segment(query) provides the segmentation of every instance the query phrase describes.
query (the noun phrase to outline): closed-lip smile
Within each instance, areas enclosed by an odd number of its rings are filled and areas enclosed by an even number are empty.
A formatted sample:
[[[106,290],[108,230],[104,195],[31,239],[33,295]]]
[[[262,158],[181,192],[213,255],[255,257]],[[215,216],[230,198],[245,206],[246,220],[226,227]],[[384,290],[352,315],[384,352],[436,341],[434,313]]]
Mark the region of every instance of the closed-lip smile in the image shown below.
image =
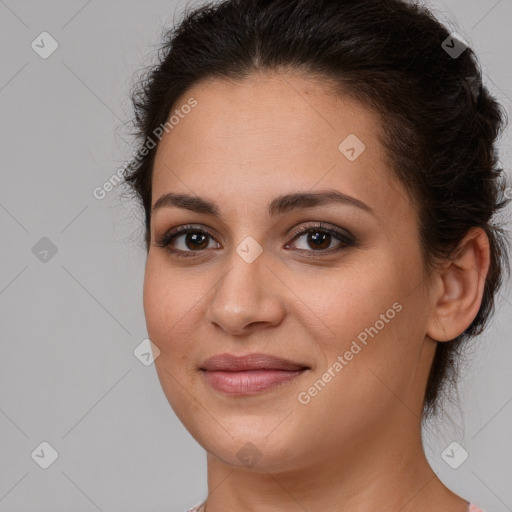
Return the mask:
[[[237,356],[227,353],[223,353],[208,358],[201,364],[200,369],[209,384],[216,390],[232,395],[252,395],[292,380],[309,369],[309,366],[278,357],[261,353],[253,353],[243,356]]]

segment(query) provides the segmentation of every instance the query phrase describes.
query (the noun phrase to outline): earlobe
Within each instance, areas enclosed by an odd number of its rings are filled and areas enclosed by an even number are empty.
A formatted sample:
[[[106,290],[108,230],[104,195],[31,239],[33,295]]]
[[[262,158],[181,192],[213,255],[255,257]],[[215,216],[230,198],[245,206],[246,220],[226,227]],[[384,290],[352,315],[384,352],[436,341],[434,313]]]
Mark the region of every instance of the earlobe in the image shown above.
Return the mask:
[[[438,271],[439,288],[440,292],[434,297],[435,302],[426,334],[436,341],[448,341],[454,339],[467,329],[476,316],[481,304],[486,278],[490,263],[490,251],[489,240],[483,228],[472,228],[463,239],[450,259],[447,259],[443,269]]]

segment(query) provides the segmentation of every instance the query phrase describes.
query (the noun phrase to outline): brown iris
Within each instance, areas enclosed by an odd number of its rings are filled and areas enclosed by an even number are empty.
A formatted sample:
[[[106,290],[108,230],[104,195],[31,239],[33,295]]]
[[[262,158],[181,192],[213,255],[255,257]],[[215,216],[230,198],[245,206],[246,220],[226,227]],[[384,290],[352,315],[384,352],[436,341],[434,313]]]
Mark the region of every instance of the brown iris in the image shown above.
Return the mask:
[[[308,235],[307,239],[308,243],[313,242],[313,248],[324,249],[328,248],[331,242],[331,234],[320,231],[311,231]]]

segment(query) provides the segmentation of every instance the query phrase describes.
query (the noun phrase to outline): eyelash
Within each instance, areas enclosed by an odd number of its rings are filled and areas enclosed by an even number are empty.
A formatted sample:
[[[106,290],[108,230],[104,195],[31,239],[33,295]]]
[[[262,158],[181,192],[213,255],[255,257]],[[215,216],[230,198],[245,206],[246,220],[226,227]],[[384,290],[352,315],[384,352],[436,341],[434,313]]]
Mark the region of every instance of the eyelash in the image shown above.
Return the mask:
[[[351,235],[346,234],[336,229],[329,227],[321,223],[307,225],[293,235],[292,242],[303,235],[315,231],[328,233],[338,239],[341,243],[334,248],[318,251],[299,249],[294,249],[297,251],[312,253],[311,258],[317,258],[336,253],[348,247],[354,246],[356,242],[355,238]],[[170,244],[174,239],[183,234],[194,233],[199,233],[209,236],[214,239],[213,234],[204,229],[195,227],[194,225],[183,225],[175,228],[166,233],[155,242],[158,247],[165,248],[178,257],[196,257],[196,253],[205,252],[207,249],[183,251],[172,248]]]

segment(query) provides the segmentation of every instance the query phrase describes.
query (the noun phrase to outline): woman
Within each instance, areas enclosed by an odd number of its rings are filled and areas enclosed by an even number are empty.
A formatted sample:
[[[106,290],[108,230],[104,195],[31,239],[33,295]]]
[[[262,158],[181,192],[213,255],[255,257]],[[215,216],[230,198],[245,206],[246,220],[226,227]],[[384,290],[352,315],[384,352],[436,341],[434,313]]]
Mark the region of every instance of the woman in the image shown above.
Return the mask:
[[[144,308],[149,336],[160,352],[154,363],[166,397],[182,423],[207,452],[209,497],[191,511],[415,511],[475,512],[480,509],[446,487],[429,466],[422,446],[421,421],[437,412],[464,342],[480,333],[490,316],[508,259],[503,231],[492,219],[505,204],[494,142],[503,126],[502,108],[483,86],[475,54],[459,36],[449,33],[426,8],[396,0],[227,0],[190,11],[165,40],[159,62],[133,94],[140,148],[125,178],[144,208],[147,256],[144,286]]]

